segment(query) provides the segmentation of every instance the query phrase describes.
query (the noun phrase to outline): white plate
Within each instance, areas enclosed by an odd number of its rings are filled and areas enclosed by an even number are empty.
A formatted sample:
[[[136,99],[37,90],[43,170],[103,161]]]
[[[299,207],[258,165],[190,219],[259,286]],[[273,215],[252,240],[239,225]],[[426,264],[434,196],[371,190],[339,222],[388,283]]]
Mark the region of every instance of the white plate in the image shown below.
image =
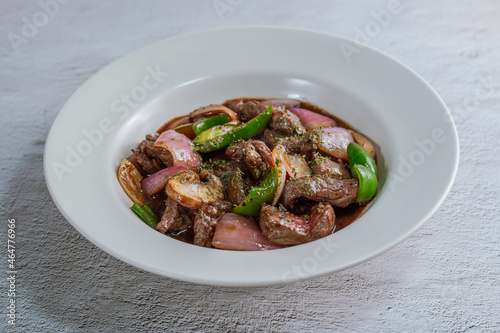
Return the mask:
[[[295,281],[338,271],[367,260],[394,246],[412,233],[437,209],[451,187],[458,165],[458,138],[452,119],[443,102],[429,85],[412,70],[384,54],[342,38],[323,33],[289,28],[245,27],[204,31],[177,36],[149,45],[118,60],[100,71],[81,86],[68,101],[58,115],[47,139],[44,160],[46,182],[56,205],[71,224],[88,239],[105,251],[130,264],[151,272],[172,278],[206,284],[237,286],[267,285]],[[242,96],[285,98],[297,98],[314,103],[347,121],[379,144],[380,192],[364,215],[348,227],[319,241],[279,250],[263,252],[239,252],[202,248],[169,238],[146,226],[130,210],[131,203],[116,180],[116,171],[120,161],[147,133],[155,131],[165,120],[191,111],[200,106]]]

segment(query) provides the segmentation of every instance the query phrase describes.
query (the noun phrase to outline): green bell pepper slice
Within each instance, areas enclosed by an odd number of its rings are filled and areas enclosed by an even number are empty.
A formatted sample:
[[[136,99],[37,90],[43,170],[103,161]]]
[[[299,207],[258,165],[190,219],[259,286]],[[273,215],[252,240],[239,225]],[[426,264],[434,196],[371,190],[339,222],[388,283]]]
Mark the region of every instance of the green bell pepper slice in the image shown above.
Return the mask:
[[[193,124],[193,130],[196,135],[196,136],[205,131],[217,125],[222,125],[227,123],[231,121],[230,117],[227,114],[223,113],[209,118],[199,120]]]
[[[350,142],[347,148],[347,154],[353,177],[358,179],[359,183],[359,189],[357,199],[357,203],[371,199],[377,193],[378,187],[378,180],[377,175],[378,169],[374,160],[368,152],[358,144],[354,142]]]
[[[267,178],[263,180],[259,186],[253,187],[249,192],[248,196],[244,199],[242,203],[233,209],[233,213],[239,214],[245,216],[259,216],[261,209],[262,204],[267,203],[271,203],[277,190],[278,186],[278,171],[276,167],[272,167],[270,173]]]
[[[239,139],[247,140],[257,135],[267,126],[271,119],[273,110],[271,104],[264,112],[249,121],[237,127],[232,127],[234,130],[223,130],[222,127],[215,126],[199,134],[193,141],[196,149],[201,152],[204,153],[215,151],[226,147],[233,142]]]
[[[136,203],[135,202],[131,208],[131,210],[149,226],[154,229],[156,229],[156,227],[160,220],[156,214],[153,211],[150,206],[146,205],[140,205]]]
[[[364,165],[356,164],[351,168],[351,172],[354,178],[357,178],[359,182],[359,187],[358,191],[357,202],[360,202],[368,200],[374,197],[377,192],[378,188],[378,182],[377,175],[370,169]]]
[[[358,144],[354,142],[350,142],[347,148],[347,154],[349,162],[351,169],[354,165],[358,164],[362,165],[370,169],[377,175],[378,170],[376,164],[374,160],[368,152]]]
[[[221,139],[221,138],[229,136],[234,130],[236,126],[232,125],[216,125],[196,136],[192,141],[195,146],[200,145],[204,145],[209,144]]]

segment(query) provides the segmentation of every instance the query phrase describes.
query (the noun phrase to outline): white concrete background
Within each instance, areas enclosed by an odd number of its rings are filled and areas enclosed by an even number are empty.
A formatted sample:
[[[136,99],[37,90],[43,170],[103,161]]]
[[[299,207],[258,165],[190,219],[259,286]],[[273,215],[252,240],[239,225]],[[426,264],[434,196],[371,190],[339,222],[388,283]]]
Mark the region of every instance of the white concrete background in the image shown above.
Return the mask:
[[[401,1],[401,10],[380,33],[369,41],[370,45],[399,59],[424,77],[437,91],[451,110],[459,132],[461,147],[460,166],[455,184],[442,206],[421,229],[395,248],[368,262],[338,273],[290,285],[246,289],[203,286],[171,280],[147,273],[123,263],[98,249],[74,230],[57,210],[46,189],[42,169],[44,143],[51,124],[64,103],[81,84],[105,65],[130,52],[157,40],[182,33],[214,27],[261,24],[310,28],[352,38],[372,20],[371,12],[385,9],[390,0],[364,1],[303,1],[223,0],[230,8],[219,16],[212,0],[166,1],[64,1],[55,15],[18,45],[10,41],[11,33],[23,36],[23,27],[43,10],[38,1],[2,0],[0,12],[0,132],[1,236],[0,331],[39,332],[139,332],[143,331],[264,332],[500,332],[500,222],[499,213],[500,37],[500,3],[494,0],[470,1]],[[15,329],[7,324],[7,218],[15,218],[17,222],[17,324]]]

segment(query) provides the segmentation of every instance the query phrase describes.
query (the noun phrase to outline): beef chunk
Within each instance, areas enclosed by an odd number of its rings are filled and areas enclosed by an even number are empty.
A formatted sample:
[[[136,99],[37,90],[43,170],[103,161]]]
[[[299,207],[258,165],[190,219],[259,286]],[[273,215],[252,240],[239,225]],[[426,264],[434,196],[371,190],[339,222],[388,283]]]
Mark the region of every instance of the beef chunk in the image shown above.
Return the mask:
[[[163,233],[168,232],[177,232],[185,230],[193,226],[192,211],[178,204],[170,198],[167,198],[165,204],[165,209],[160,222],[157,225],[157,230]]]
[[[160,170],[164,167],[161,161],[152,158],[148,155],[138,149],[132,149],[132,155],[128,157],[128,160],[136,166],[142,176],[146,176],[154,173]]]
[[[329,177],[340,179],[346,179],[351,178],[350,173],[346,167],[340,164],[333,161],[329,158],[318,154],[314,156],[313,167],[313,173],[320,176]]]
[[[235,205],[239,205],[244,200],[246,196],[245,189],[245,185],[243,179],[243,174],[239,168],[235,168],[231,173],[229,177],[228,183],[226,187],[228,200]]]
[[[281,144],[285,147],[288,153],[302,155],[312,158],[318,147],[314,140],[315,134],[310,131],[302,135],[298,135],[288,136],[284,133],[277,130],[265,129],[261,136],[261,140],[265,142],[272,150],[276,145]]]
[[[257,140],[243,141],[245,140],[237,140],[228,147],[226,151],[226,156],[231,159],[244,162],[252,176],[256,179],[261,178],[267,174],[272,158],[272,153],[268,146],[263,141]]]
[[[226,213],[231,212],[234,206],[230,203],[225,201],[217,201],[211,204],[202,206],[198,211],[195,217],[194,222],[194,244],[199,246],[210,247],[217,223],[219,218]]]
[[[235,160],[226,159],[225,155],[219,155],[211,159],[203,165],[204,167],[212,171],[214,175],[216,175],[221,181],[226,182],[229,177],[233,171],[237,168],[245,168],[244,170],[246,171],[246,167],[243,162]]]
[[[150,134],[146,135],[146,139],[141,142],[138,147],[141,151],[145,153],[151,157],[159,160],[166,166],[164,167],[169,167],[173,165],[173,158],[171,154],[167,149],[160,147],[154,147],[154,144],[158,138],[160,134],[156,133],[154,134]]]
[[[245,103],[244,100],[240,99],[232,99],[234,100],[229,100],[224,103],[224,107],[225,106],[232,110],[236,112],[241,109],[242,105]]]
[[[169,151],[160,147],[154,147],[155,142],[160,135],[156,133],[146,135],[146,139],[140,143],[137,149],[132,149],[132,155],[128,159],[136,166],[143,176],[145,176],[156,172],[162,169],[173,165],[173,157]]]
[[[258,101],[253,100],[245,102],[240,99],[233,100],[227,101],[224,105],[237,113],[241,119],[244,122],[252,119],[261,113],[265,111],[267,107],[262,104]]]
[[[307,205],[301,204],[299,198],[303,197],[318,202],[327,202],[338,207],[345,207],[356,201],[358,190],[358,181],[354,179],[343,179],[341,180],[333,178],[313,176],[290,179],[286,184],[282,196],[283,204],[290,210],[298,212],[303,212]]]
[[[269,124],[271,128],[278,130],[287,135],[301,135],[306,133],[306,129],[301,123],[298,117],[293,113],[289,111],[282,107],[275,109]]]
[[[282,245],[296,245],[306,243],[329,235],[335,230],[335,214],[332,206],[327,203],[318,203],[312,209],[310,216],[297,216],[289,212],[279,210],[274,206],[266,204],[263,205],[259,219],[259,224],[263,233],[268,239],[274,243]]]

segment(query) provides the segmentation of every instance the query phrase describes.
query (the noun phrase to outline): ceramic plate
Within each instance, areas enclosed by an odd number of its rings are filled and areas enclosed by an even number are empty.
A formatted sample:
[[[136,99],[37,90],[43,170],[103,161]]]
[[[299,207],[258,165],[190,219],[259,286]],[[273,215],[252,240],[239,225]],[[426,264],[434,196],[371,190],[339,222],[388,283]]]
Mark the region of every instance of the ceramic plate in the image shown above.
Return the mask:
[[[458,142],[456,130],[447,108],[433,89],[412,70],[390,57],[373,49],[330,34],[289,28],[243,27],[205,31],[176,36],[147,46],[116,61],[100,71],[83,84],[66,103],[54,122],[46,143],[44,162],[46,182],[56,205],[71,224],[88,239],[105,251],[134,266],[166,277],[199,283],[232,286],[252,286],[284,283],[332,273],[363,262],[394,246],[415,231],[438,207],[450,189],[458,166]],[[314,103],[346,121],[376,142],[380,174],[379,193],[369,209],[356,221],[344,229],[321,240],[302,245],[273,251],[251,252],[225,251],[194,246],[165,236],[143,224],[129,208],[132,203],[124,193],[115,178],[118,165],[147,133],[153,132],[165,121],[175,116],[187,113],[201,106],[243,96],[278,98],[295,98]]]

